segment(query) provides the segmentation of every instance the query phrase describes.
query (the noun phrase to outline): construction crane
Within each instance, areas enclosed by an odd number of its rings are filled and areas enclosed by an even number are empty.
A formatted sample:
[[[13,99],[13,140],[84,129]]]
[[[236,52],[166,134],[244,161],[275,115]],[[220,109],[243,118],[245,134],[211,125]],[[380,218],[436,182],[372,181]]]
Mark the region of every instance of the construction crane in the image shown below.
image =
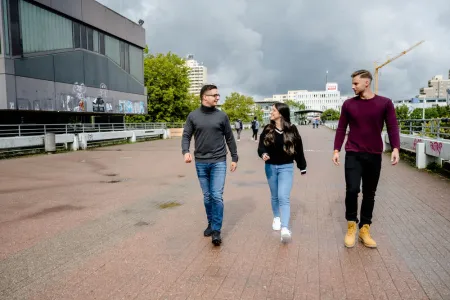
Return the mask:
[[[378,66],[377,66],[375,61],[374,65],[375,63],[375,73],[374,88],[376,94],[378,91],[378,73],[381,68],[388,64],[407,53],[424,42],[426,41],[422,40],[406,50],[402,51],[401,53],[394,57],[388,60],[382,64]]]

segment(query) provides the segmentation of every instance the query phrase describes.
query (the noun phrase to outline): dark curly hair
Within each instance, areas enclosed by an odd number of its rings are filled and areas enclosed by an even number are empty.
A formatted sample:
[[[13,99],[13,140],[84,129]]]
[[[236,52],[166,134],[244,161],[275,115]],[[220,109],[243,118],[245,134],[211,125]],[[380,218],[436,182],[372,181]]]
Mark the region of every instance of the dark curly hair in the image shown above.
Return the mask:
[[[284,103],[275,103],[274,105],[276,109],[277,109],[281,116],[281,124],[283,132],[284,144],[283,148],[286,153],[291,156],[295,154],[295,145],[299,136],[298,130],[295,126],[291,124],[290,119],[290,110],[288,105]],[[265,128],[266,134],[264,140],[264,145],[267,146],[273,145],[275,141],[275,127],[276,129],[275,121],[271,121],[269,125]]]

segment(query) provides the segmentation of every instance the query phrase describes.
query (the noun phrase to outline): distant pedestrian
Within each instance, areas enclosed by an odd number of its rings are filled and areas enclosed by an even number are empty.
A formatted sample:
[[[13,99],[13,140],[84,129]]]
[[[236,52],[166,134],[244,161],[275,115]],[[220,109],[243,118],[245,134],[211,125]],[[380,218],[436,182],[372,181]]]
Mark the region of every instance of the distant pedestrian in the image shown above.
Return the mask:
[[[332,159],[335,165],[340,165],[339,154],[346,135],[347,125],[350,129],[345,148],[346,153],[345,163],[346,196],[345,201],[346,211],[345,215],[348,222],[348,230],[344,240],[345,247],[354,247],[356,238],[357,224],[359,221],[359,238],[366,247],[375,248],[377,244],[370,235],[370,228],[375,201],[375,195],[380,175],[382,163],[383,142],[381,138],[384,122],[386,124],[389,140],[393,150],[391,156],[392,165],[396,165],[399,160],[400,136],[394,106],[390,99],[374,94],[371,89],[372,76],[370,72],[365,70],[355,71],[351,76],[353,89],[356,97],[346,100],[343,104],[334,143],[334,154]],[[358,210],[358,195],[360,191],[361,180],[363,197],[360,214],[360,223],[357,216]]]
[[[281,103],[277,103],[273,105],[270,116],[270,122],[263,130],[260,137],[257,153],[265,162],[265,171],[271,194],[271,202],[273,217],[272,229],[277,231],[281,229],[281,242],[288,242],[291,238],[291,231],[289,230],[290,212],[290,195],[293,183],[294,169],[293,161],[295,160],[302,176],[306,173],[307,164],[304,155],[302,140],[297,127],[290,122],[290,111],[288,105]]]
[[[257,141],[257,137],[260,124],[259,123],[256,116],[255,115],[253,122],[252,120],[251,127],[253,132],[252,139],[253,140],[256,142]]]
[[[228,116],[222,111],[218,110],[216,106],[220,98],[216,85],[206,85],[202,87],[200,94],[201,102],[201,107],[193,111],[188,116],[184,128],[182,140],[182,152],[186,163],[190,163],[193,159],[189,149],[192,135],[194,135],[195,143],[195,151],[194,151],[196,171],[203,193],[208,225],[204,232],[204,236],[212,236],[212,243],[217,246],[222,243],[221,232],[224,208],[223,201],[223,196],[226,174],[226,160],[227,152],[225,142],[231,154],[231,172],[236,171],[238,159],[237,147],[229,120]]]
[[[241,120],[239,119],[237,119],[235,123],[235,129],[237,133],[237,141],[240,141],[240,135],[243,128],[243,125]]]

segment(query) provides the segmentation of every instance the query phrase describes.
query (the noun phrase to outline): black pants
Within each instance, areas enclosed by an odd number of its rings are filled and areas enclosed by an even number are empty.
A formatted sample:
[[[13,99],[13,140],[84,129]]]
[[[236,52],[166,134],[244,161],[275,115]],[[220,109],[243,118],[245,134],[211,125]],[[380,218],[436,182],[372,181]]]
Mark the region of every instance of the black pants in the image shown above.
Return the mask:
[[[253,137],[256,142],[257,139],[258,129],[253,129],[252,128],[253,132],[252,139]]]
[[[375,195],[380,175],[382,158],[381,154],[347,152],[345,159],[346,198],[345,200],[346,210],[346,219],[349,221],[354,221],[359,223],[359,229],[365,224],[371,224],[375,200]],[[358,205],[358,195],[360,191],[361,179],[363,196],[360,214],[361,221],[359,222],[357,215]]]

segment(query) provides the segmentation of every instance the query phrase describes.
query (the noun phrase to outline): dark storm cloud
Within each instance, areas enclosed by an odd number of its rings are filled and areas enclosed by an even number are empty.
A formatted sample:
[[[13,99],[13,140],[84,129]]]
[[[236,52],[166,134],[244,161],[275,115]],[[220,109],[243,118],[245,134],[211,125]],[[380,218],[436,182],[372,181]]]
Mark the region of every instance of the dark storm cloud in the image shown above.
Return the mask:
[[[425,43],[382,69],[380,76],[380,94],[395,98],[408,98],[416,95],[432,76],[442,74],[446,78],[450,67],[450,45],[447,41],[450,31],[450,10],[447,0],[437,0],[430,5],[422,1],[392,1],[382,0],[374,2],[324,0],[320,1],[292,0],[277,1],[269,0],[231,0],[225,1],[185,0],[100,0],[103,4],[136,21],[143,18],[147,34],[147,42],[152,52],[164,52],[171,51],[183,56],[191,53],[208,67],[208,81],[219,84],[222,94],[236,91],[259,97],[265,97],[295,89],[324,90],[325,72],[329,70],[328,79],[339,83],[341,91],[350,95],[350,75],[355,69],[366,68],[373,71],[373,61],[384,62],[424,38]]]

